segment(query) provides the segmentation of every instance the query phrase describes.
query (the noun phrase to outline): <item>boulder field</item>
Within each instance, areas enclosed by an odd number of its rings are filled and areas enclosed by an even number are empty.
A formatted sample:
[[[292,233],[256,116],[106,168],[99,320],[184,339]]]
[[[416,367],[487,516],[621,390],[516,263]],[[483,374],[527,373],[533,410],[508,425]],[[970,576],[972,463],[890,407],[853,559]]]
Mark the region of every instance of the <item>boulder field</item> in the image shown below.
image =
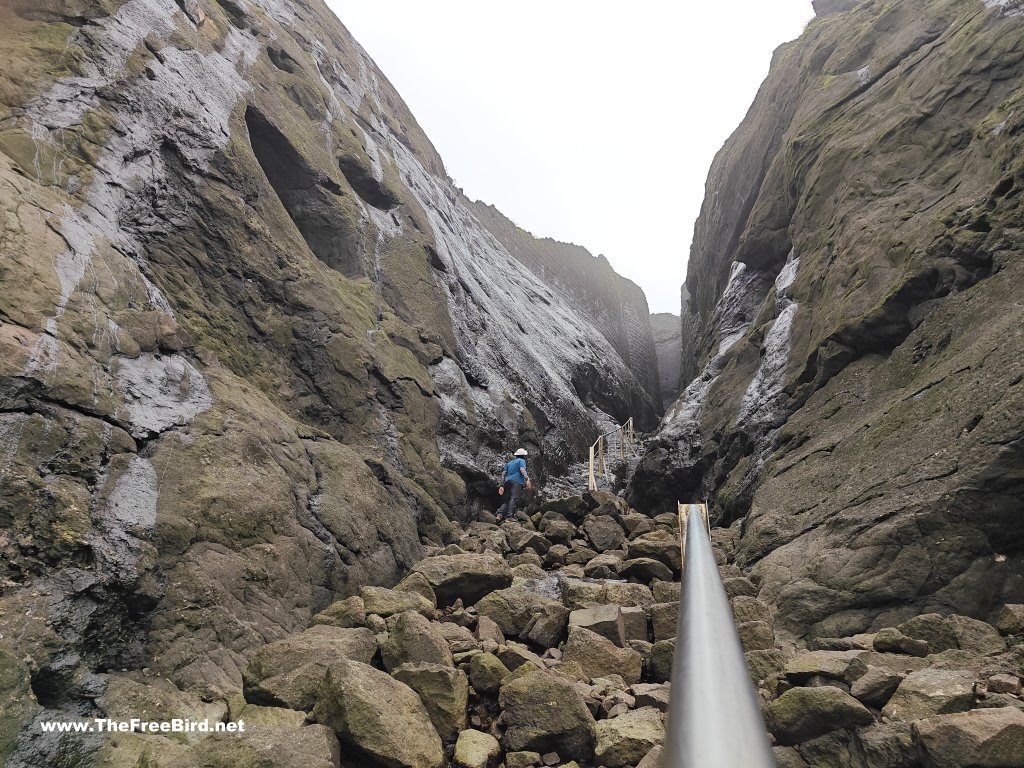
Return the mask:
[[[660,768],[680,596],[680,562],[675,515],[643,516],[612,494],[598,491],[545,503],[528,519],[498,525],[480,520],[462,528],[455,544],[431,549],[394,588],[368,587],[317,614],[307,629],[260,647],[245,662],[243,692],[222,700],[206,700],[145,672],[114,676],[100,705],[111,715],[141,708],[168,716],[205,716],[248,723],[245,735],[179,739],[122,733],[99,742],[97,767],[194,768],[211,765],[295,765],[374,768]],[[736,528],[712,530],[714,549],[779,766],[787,768],[951,768],[1020,766],[1024,750],[1024,606],[1006,606],[996,626],[959,615],[924,615],[870,634],[818,639],[798,647],[775,629],[775,609],[754,597],[758,585],[732,562],[738,538]]]

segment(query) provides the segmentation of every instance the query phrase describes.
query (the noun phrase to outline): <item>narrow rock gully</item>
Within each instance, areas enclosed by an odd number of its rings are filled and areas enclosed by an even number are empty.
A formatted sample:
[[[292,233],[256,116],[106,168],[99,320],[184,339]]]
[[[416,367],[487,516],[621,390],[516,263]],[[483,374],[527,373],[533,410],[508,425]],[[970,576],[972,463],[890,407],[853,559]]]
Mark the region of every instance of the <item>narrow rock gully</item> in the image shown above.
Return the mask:
[[[295,766],[407,766],[411,768],[526,768],[543,765],[570,768],[655,768],[661,765],[680,600],[681,557],[676,514],[645,517],[609,491],[595,490],[545,502],[527,519],[499,524],[469,522],[454,545],[432,549],[395,588],[367,587],[316,615],[307,631],[259,648],[244,671],[244,699],[233,702],[229,716],[269,726],[291,726],[290,745],[301,734]],[[711,547],[767,725],[773,758],[781,768],[805,766],[927,766],[948,764],[936,756],[979,753],[988,765],[1012,765],[1024,724],[1019,676],[1024,607],[1008,606],[998,628],[963,616],[926,615],[874,634],[796,642],[774,632],[774,609],[757,598],[758,586],[732,562],[740,532],[735,528],[711,528]]]

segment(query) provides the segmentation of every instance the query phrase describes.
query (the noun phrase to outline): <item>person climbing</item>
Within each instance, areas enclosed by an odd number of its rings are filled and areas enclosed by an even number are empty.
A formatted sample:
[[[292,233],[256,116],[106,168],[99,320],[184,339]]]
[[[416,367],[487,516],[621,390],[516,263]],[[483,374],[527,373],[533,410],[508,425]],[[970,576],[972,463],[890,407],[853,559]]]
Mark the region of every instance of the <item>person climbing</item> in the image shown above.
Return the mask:
[[[498,489],[498,493],[503,496],[504,502],[498,510],[496,516],[498,524],[507,519],[515,519],[516,509],[524,490],[532,490],[532,482],[527,471],[526,457],[529,455],[525,449],[521,448],[515,452],[513,459],[506,464],[502,473],[502,484]]]

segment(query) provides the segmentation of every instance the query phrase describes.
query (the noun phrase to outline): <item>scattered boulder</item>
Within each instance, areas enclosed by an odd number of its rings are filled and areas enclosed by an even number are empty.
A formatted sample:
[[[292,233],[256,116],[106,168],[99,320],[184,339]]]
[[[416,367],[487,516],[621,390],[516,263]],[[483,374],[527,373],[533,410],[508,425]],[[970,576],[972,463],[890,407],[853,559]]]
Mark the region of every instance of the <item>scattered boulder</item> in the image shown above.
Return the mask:
[[[321,683],[328,664],[339,659],[349,659],[369,665],[377,651],[377,640],[368,628],[341,628],[328,625],[315,625],[300,634],[262,646],[253,654],[243,674],[243,685],[246,699],[253,703],[302,710],[311,710],[315,701],[315,692]]]
[[[929,643],[923,640],[909,637],[903,634],[898,629],[889,627],[879,630],[873,638],[873,650],[884,653],[900,653],[920,657],[926,657],[929,653]]]
[[[411,570],[424,576],[435,593],[439,606],[447,606],[462,598],[463,605],[472,605],[491,592],[509,587],[513,578],[511,570],[506,562],[499,556],[488,554],[454,554],[429,557],[416,563]]]
[[[761,601],[755,598],[747,596],[739,596],[731,600],[731,606],[733,611],[735,622],[739,624],[754,621],[764,622],[770,626],[773,622],[769,607]]]
[[[928,717],[912,723],[913,738],[926,768],[1019,768],[1024,762],[1024,712],[1014,708],[972,710],[967,712]]]
[[[519,751],[515,752],[507,752],[505,759],[505,764],[506,768],[531,768],[540,764],[541,760],[540,753],[529,751]]]
[[[436,608],[437,604],[436,596],[429,582],[423,574],[416,572],[411,572],[394,587],[395,590],[409,592],[417,594],[421,596],[429,602]]]
[[[866,672],[852,683],[850,690],[852,696],[868,706],[880,709],[887,703],[902,681],[905,676],[884,667],[868,667]]]
[[[329,664],[313,710],[314,720],[333,729],[344,746],[375,764],[405,768],[440,768],[445,763],[441,741],[419,696],[410,688],[387,674],[362,663],[341,659]]]
[[[642,656],[631,648],[620,648],[603,636],[582,627],[570,627],[568,639],[564,647],[562,661],[567,662],[576,662],[590,678],[601,677],[611,674],[619,674],[629,685],[640,682],[642,670]]]
[[[428,619],[433,617],[435,609],[435,604],[417,592],[369,586],[363,588],[360,594],[367,613],[378,615],[385,618],[392,615],[409,611],[416,611]]]
[[[643,708],[628,712],[612,719],[601,720],[596,723],[596,738],[595,759],[598,764],[612,768],[624,768],[638,764],[655,746],[663,745],[665,733],[661,712],[651,708]]]
[[[595,736],[595,720],[572,682],[548,672],[532,671],[501,687],[499,699],[506,727],[502,740],[507,752],[528,751],[543,753],[555,750],[564,758],[589,761],[593,755]]]
[[[675,639],[655,642],[653,645],[648,660],[648,668],[650,680],[657,683],[670,682],[675,648]]]
[[[745,656],[752,681],[757,684],[782,671],[787,663],[787,658],[784,652],[776,648],[745,652]]]
[[[381,646],[381,654],[385,669],[390,672],[405,664],[416,663],[440,664],[453,667],[454,661],[450,648],[439,628],[417,612],[408,611],[399,615],[385,642]]]
[[[906,636],[928,642],[929,653],[938,653],[945,650],[954,649],[958,647],[957,637],[953,629],[941,614],[923,614],[912,618],[896,627],[899,632]]]
[[[620,548],[626,541],[625,534],[621,526],[610,516],[589,516],[582,525],[581,529],[590,543],[597,552],[604,552]]]
[[[497,624],[493,620],[486,616],[480,615],[477,622],[476,635],[481,642],[489,640],[502,645],[505,641],[505,635]]]
[[[1004,635],[1017,635],[1024,634],[1024,604],[1006,604],[1000,611],[996,620],[995,626],[1000,633]]]
[[[466,727],[469,686],[467,675],[462,671],[442,664],[414,663],[402,665],[391,674],[394,678],[408,686],[419,695],[430,719],[442,740],[447,741]]]
[[[621,606],[610,604],[575,610],[569,614],[569,627],[577,626],[585,628],[602,636],[621,647],[626,645],[625,628]]]
[[[681,554],[679,542],[675,534],[662,530],[644,534],[630,540],[626,545],[627,559],[636,559],[645,558],[658,560],[677,574],[681,568]]]
[[[335,602],[319,613],[314,615],[310,623],[311,626],[320,624],[333,626],[341,628],[351,628],[365,626],[366,612],[361,596],[353,596],[343,600]]]
[[[494,622],[505,636],[519,636],[524,637],[527,629],[540,613],[545,613],[561,625],[561,632],[556,633],[556,642],[549,645],[556,645],[568,621],[569,611],[559,602],[521,587],[512,587],[492,592],[476,603],[478,615],[486,617]]]
[[[651,606],[651,622],[655,641],[671,639],[676,636],[678,627],[680,605],[678,601],[670,603],[656,603]]]
[[[501,750],[499,742],[491,735],[477,730],[470,729],[460,732],[455,747],[453,759],[453,765],[457,768],[488,768],[496,762]]]
[[[836,687],[826,686],[811,688],[798,687],[791,689],[769,704],[765,713],[768,727],[780,744],[787,745],[797,744],[817,737],[834,730],[866,725],[874,721],[872,713],[853,697]]]
[[[768,623],[761,621],[752,621],[739,624],[736,628],[744,651],[764,650],[774,647],[774,632]]]
[[[656,579],[664,581],[671,580],[673,575],[671,569],[657,560],[649,558],[638,558],[623,561],[619,567],[618,573],[620,577],[636,581],[646,585]]]
[[[487,695],[497,695],[502,682],[508,675],[510,671],[496,655],[485,652],[474,655],[471,659],[469,666],[469,679],[474,689],[478,694]]]
[[[934,715],[962,712],[971,708],[974,696],[973,689],[975,678],[972,672],[957,670],[924,669],[910,673],[901,683],[882,710],[884,716],[909,722]]]
[[[652,707],[662,712],[667,712],[670,701],[670,684],[644,684],[633,685],[630,690],[635,699],[635,706],[639,708]]]
[[[118,734],[112,753],[100,756],[96,764],[111,768],[122,765],[129,766],[171,765],[175,768],[207,768],[211,766],[274,766],[278,768],[336,768],[340,765],[341,753],[337,737],[327,727],[315,724],[299,728],[276,726],[261,726],[257,728],[248,728],[242,733],[214,733],[192,745],[187,751],[177,753],[167,748],[165,739],[156,750],[130,758],[123,753],[131,749],[131,742],[151,742],[154,737],[135,734]],[[120,737],[135,736],[127,741]],[[130,762],[116,762],[127,758]]]
[[[955,635],[958,648],[973,655],[981,656],[1001,653],[1006,650],[1006,644],[996,628],[982,621],[961,615],[950,615],[946,620]]]
[[[864,651],[812,651],[799,654],[785,664],[784,673],[787,679],[794,684],[801,685],[811,678],[817,676],[827,677],[851,683],[866,672],[867,666],[863,660],[867,655]]]
[[[631,641],[642,641],[646,642],[648,639],[648,624],[647,613],[644,609],[637,606],[627,606],[621,608],[625,637],[627,644]]]

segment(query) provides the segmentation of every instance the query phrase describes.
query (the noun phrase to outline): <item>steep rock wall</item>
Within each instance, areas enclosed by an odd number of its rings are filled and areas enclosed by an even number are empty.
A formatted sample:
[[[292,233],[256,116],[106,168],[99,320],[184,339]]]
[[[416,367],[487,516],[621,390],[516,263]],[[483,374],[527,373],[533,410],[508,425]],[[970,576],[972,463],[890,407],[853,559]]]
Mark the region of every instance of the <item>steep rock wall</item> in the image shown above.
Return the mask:
[[[220,697],[238,690],[244,658],[258,645],[302,628],[314,611],[365,583],[392,583],[422,556],[422,542],[446,542],[452,517],[466,518],[493,484],[494,462],[511,445],[526,444],[542,473],[576,462],[605,419],[651,402],[645,387],[592,321],[528,271],[484,228],[446,176],[441,160],[393,88],[323,3],[276,0],[11,0],[0,5],[0,243],[0,660],[5,665],[0,757],[14,749],[13,734],[49,710],[86,712],[105,684],[104,669],[145,667],[185,688]],[[602,381],[604,398],[592,401],[578,383]],[[22,742],[22,758],[41,745]]]
[[[662,399],[665,408],[669,407],[675,400],[679,392],[681,359],[682,353],[681,317],[670,313],[654,313],[650,318],[658,361],[658,366]]]
[[[652,333],[647,302],[643,291],[633,282],[617,274],[604,256],[595,257],[583,247],[546,238],[537,238],[516,225],[493,206],[474,201],[471,207],[481,222],[512,255],[592,323],[628,365],[648,396],[631,404],[631,412],[642,429],[653,428],[662,411],[658,356]],[[607,392],[598,394],[602,401],[608,402],[622,396]],[[594,382],[606,388],[611,382]]]
[[[695,338],[683,342],[695,375],[662,424],[631,485],[631,501],[651,510],[676,498],[713,496],[721,520],[744,518],[740,560],[761,578],[761,595],[778,605],[787,628],[799,634],[834,635],[855,632],[928,609],[983,617],[1024,590],[1024,528],[1019,510],[1024,452],[1024,337],[1022,333],[1024,142],[1024,17],[1017,3],[910,0],[898,3],[864,2],[811,23],[800,39],[777,50],[768,76],[744,121],[714,161],[689,261],[687,283]]]

